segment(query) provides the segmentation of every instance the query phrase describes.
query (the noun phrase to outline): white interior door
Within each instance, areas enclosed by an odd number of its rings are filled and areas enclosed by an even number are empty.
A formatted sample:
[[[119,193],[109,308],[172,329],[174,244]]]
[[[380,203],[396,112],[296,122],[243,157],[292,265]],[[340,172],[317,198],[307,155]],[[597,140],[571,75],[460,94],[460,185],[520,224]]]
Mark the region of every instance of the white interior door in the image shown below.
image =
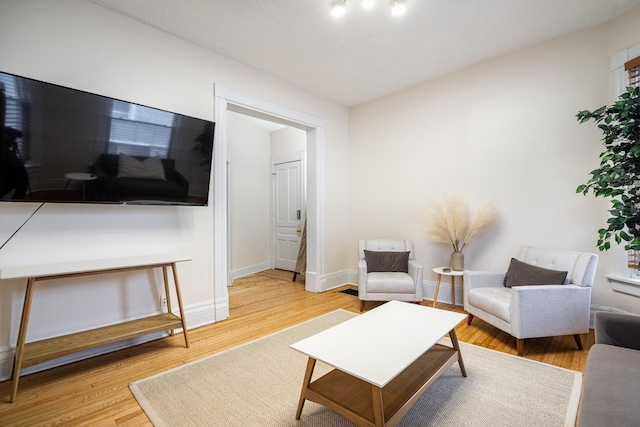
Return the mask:
[[[302,206],[302,183],[301,160],[274,164],[274,213],[275,235],[275,268],[293,271],[296,264],[302,230],[303,217]]]

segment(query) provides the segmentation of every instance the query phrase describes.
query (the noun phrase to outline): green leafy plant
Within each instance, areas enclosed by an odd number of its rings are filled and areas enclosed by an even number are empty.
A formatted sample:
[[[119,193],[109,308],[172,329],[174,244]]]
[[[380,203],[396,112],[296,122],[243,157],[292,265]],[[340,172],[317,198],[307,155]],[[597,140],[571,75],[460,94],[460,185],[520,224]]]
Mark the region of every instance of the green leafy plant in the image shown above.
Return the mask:
[[[612,105],[599,108],[593,111],[580,111],[577,115],[578,122],[583,123],[593,119],[602,132],[605,150],[600,154],[600,166],[590,173],[591,177],[586,183],[577,187],[576,192],[585,195],[591,191],[595,197],[611,198],[610,216],[607,221],[608,227],[598,230],[599,237],[597,245],[601,251],[610,249],[612,238],[619,244],[625,241],[625,250],[640,250],[640,97],[640,88],[630,88]]]

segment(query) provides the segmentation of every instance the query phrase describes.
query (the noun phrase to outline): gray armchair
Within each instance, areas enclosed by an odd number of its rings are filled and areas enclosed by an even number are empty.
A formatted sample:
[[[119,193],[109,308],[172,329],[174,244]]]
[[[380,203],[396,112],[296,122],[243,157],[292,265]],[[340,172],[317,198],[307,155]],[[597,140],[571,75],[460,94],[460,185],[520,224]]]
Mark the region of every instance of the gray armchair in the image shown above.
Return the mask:
[[[596,254],[538,248],[524,245],[519,251],[516,259],[525,263],[552,270],[568,271],[564,283],[507,287],[504,285],[505,273],[500,274],[471,271],[464,271],[464,307],[468,314],[468,322],[469,326],[475,316],[508,333],[516,338],[518,355],[522,356],[525,339],[529,338],[568,335],[573,335],[579,349],[582,349],[580,334],[589,332],[591,288],[595,275],[598,259]]]
[[[416,302],[422,302],[423,289],[422,285],[423,279],[423,267],[415,261],[411,240],[390,240],[359,240],[359,262],[358,266],[359,276],[359,298],[361,302],[360,311],[363,311],[366,301],[387,301],[394,300]],[[401,262],[395,263],[399,268],[391,268],[391,271],[383,271],[367,263],[365,251],[369,251],[369,260],[372,255],[376,256],[382,252],[394,252],[405,255]],[[382,264],[394,263],[394,260],[386,258]]]

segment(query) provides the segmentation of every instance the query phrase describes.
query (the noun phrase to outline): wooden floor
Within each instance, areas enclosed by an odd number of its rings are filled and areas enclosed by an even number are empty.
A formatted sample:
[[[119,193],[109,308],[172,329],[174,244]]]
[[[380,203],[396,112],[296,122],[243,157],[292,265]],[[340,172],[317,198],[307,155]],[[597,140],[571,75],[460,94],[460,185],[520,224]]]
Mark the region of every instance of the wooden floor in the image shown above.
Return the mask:
[[[292,283],[292,273],[275,270],[270,270],[249,277],[237,279],[229,289],[230,301],[230,316],[227,320],[189,331],[190,349],[185,349],[182,334],[22,377],[16,403],[8,403],[11,386],[10,380],[0,383],[0,426],[39,426],[70,425],[103,426],[151,426],[150,422],[133,397],[128,388],[130,382],[144,378],[238,345],[337,309],[344,309],[359,313],[359,298],[338,291],[352,286],[347,286],[320,294],[304,292],[303,277]],[[592,330],[587,336],[583,336],[584,350],[577,350],[572,336],[532,339],[525,341],[524,357],[566,368],[584,371],[587,352],[595,340]],[[478,319],[469,326],[465,322],[456,329],[459,340],[510,354],[516,354],[515,339]],[[437,304],[438,308],[465,312],[459,307],[454,308],[445,304]],[[379,303],[367,303],[365,311],[374,307]],[[431,306],[431,301],[423,301],[424,305]]]

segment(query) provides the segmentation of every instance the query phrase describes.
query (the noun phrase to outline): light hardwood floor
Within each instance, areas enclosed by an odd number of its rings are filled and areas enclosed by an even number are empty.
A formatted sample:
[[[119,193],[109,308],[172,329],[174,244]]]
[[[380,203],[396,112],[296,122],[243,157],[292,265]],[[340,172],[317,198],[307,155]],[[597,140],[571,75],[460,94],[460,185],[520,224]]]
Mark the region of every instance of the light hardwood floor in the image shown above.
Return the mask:
[[[182,334],[22,377],[16,403],[8,403],[11,387],[10,381],[0,382],[0,426],[42,426],[65,425],[108,426],[151,426],[150,422],[129,391],[129,383],[204,357],[302,322],[337,309],[343,309],[359,313],[359,298],[338,291],[354,286],[347,286],[319,294],[305,293],[301,276],[296,283],[291,281],[292,273],[275,270],[270,270],[237,280],[230,289],[230,319],[189,331],[190,349],[185,349]],[[588,349],[593,345],[594,335],[592,330],[587,336],[583,336],[584,350],[577,350],[572,336],[532,339],[525,342],[524,357],[570,369],[584,371]],[[459,340],[506,353],[516,354],[515,339],[477,318],[470,327],[464,323],[456,329]],[[464,312],[460,306],[453,309],[450,305],[438,304],[438,308]],[[365,311],[374,307],[379,303],[367,303]],[[423,305],[431,306],[431,302],[424,300]]]

